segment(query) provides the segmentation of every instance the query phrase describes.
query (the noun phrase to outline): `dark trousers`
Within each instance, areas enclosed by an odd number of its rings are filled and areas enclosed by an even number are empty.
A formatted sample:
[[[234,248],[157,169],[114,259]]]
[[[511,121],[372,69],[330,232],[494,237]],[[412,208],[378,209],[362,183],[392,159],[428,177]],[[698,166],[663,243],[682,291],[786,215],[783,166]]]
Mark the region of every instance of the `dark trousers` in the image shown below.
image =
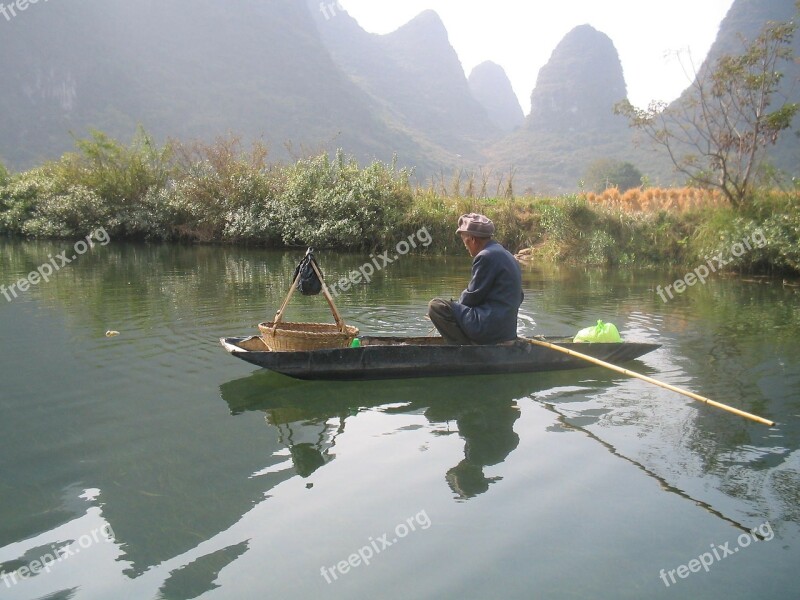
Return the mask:
[[[442,336],[446,343],[458,345],[470,345],[474,343],[464,332],[458,323],[452,309],[451,302],[437,298],[430,301],[428,309],[428,315],[434,325]]]

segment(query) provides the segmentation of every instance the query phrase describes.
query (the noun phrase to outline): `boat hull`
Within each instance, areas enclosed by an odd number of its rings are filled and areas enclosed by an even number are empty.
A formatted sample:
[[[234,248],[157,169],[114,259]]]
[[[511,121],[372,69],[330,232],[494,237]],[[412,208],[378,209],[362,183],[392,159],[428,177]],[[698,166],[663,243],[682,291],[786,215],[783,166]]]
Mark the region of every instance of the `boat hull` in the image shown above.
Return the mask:
[[[445,345],[440,338],[361,337],[362,347],[291,352],[270,352],[258,336],[224,338],[220,339],[222,346],[234,356],[249,363],[295,378],[309,380],[366,380],[537,372],[579,368],[589,366],[588,362],[569,355],[532,344],[523,339],[494,345]],[[661,347],[657,344],[631,342],[615,343],[575,343],[562,339],[548,339],[548,341],[614,364],[627,362]]]

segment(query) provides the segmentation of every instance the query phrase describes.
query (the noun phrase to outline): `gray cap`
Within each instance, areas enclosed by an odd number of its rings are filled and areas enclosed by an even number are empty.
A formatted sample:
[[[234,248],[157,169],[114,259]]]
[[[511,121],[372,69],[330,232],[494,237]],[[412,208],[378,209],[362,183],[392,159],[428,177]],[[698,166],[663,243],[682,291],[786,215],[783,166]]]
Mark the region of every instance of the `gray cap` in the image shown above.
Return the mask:
[[[460,216],[458,224],[457,234],[462,232],[478,238],[491,238],[495,231],[495,227],[492,221],[483,215],[475,213],[470,213]]]

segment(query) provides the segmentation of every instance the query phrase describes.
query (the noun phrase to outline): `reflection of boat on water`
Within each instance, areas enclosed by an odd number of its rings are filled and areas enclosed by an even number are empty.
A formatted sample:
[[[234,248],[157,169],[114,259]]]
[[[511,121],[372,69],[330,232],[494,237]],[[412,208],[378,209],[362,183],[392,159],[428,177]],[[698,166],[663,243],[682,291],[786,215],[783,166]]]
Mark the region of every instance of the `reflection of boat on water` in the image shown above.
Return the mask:
[[[259,336],[222,338],[220,342],[230,354],[247,362],[297,379],[360,380],[491,374],[504,374],[552,371],[585,367],[586,361],[529,343],[524,339],[499,344],[463,346],[445,344],[439,337],[360,337],[360,347],[297,351],[272,352]],[[550,338],[551,342],[613,364],[626,363],[658,348],[659,344],[631,342],[611,343],[572,343],[572,339]]]
[[[348,381],[318,382],[293,380],[268,371],[256,371],[250,375],[221,385],[220,392],[233,414],[255,411],[265,411],[267,424],[283,431],[293,431],[292,437],[283,436],[282,441],[289,451],[297,473],[304,477],[336,458],[331,451],[347,420],[366,410],[379,410],[386,414],[422,414],[433,426],[432,435],[459,435],[464,441],[464,458],[444,472],[444,479],[458,499],[467,499],[487,492],[501,477],[486,475],[486,468],[502,464],[517,447],[520,439],[513,427],[521,415],[518,400],[528,398],[535,400],[542,392],[562,389],[574,393],[588,394],[607,388],[609,381],[582,377],[579,388],[575,387],[575,374],[565,371],[538,374],[535,378],[524,374],[514,374],[501,378],[490,376],[441,378],[427,380],[424,386],[414,379],[396,380],[390,385],[380,381]],[[659,483],[664,490],[690,501],[745,532],[744,526],[707,503],[696,499],[689,493],[671,484],[644,463],[628,456],[585,426],[597,416],[569,418],[560,412],[550,393],[545,393],[539,402],[558,417],[558,431],[579,431],[598,442],[609,452],[634,465]],[[291,448],[299,441],[310,445],[298,451]],[[650,369],[640,364],[638,370],[646,373]]]
[[[262,411],[266,413],[266,422],[280,431],[282,444],[287,448],[298,476],[306,477],[336,457],[332,452],[337,437],[344,432],[346,420],[365,410],[379,409],[387,414],[422,414],[434,427],[435,435],[459,435],[464,441],[464,458],[445,473],[445,480],[459,498],[469,498],[487,491],[490,485],[501,478],[485,476],[484,469],[502,463],[518,444],[520,439],[512,427],[521,414],[515,400],[528,396],[540,388],[524,375],[510,376],[499,383],[495,377],[457,378],[433,380],[423,388],[413,380],[398,381],[389,386],[382,382],[352,382],[346,381],[326,383],[292,381],[269,372],[259,371],[247,377],[224,384],[219,391],[234,415],[249,411]]]

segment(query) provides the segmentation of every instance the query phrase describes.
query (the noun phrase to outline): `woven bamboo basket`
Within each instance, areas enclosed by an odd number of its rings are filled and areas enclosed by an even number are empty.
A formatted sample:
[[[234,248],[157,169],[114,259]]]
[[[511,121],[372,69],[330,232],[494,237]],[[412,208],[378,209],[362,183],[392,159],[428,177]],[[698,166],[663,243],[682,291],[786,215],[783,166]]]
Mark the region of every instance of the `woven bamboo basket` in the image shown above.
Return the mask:
[[[259,323],[259,330],[261,331],[264,342],[271,351],[302,351],[348,347],[360,331],[355,327],[345,324],[341,332],[337,324],[279,322],[275,328],[275,322]]]

